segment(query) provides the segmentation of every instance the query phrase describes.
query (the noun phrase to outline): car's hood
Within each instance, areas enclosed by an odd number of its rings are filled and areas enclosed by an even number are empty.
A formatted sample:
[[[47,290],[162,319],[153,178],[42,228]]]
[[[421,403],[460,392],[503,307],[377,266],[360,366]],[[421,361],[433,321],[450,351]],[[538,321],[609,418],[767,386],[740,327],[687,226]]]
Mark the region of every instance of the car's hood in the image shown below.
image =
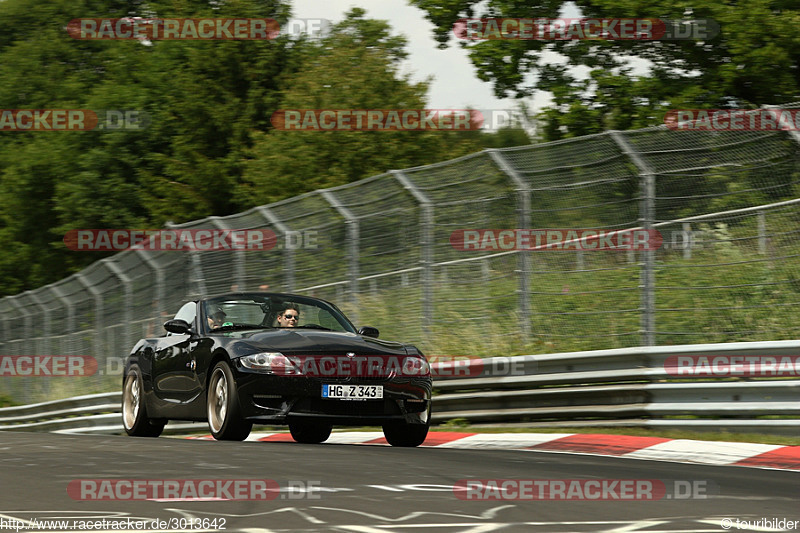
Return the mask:
[[[236,347],[231,355],[235,356],[251,354],[255,351],[277,351],[287,355],[297,354],[320,355],[338,355],[350,352],[360,355],[382,354],[387,355],[405,355],[406,351],[403,344],[366,337],[352,333],[336,332],[308,329],[276,329],[272,330],[233,332],[226,335],[232,340],[237,339]]]

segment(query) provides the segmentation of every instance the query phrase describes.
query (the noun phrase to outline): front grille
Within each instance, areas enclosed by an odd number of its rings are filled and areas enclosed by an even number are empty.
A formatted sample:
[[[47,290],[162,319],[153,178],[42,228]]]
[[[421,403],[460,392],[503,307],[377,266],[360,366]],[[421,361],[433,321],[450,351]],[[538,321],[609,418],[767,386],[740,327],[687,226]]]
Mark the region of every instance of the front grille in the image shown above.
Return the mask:
[[[404,355],[383,356],[375,354],[365,354],[357,353],[358,360],[346,357],[346,352],[321,355],[305,354],[291,354],[290,357],[303,375],[334,383],[347,382],[382,383],[394,379],[401,370]],[[329,366],[333,358],[336,362],[335,368]]]

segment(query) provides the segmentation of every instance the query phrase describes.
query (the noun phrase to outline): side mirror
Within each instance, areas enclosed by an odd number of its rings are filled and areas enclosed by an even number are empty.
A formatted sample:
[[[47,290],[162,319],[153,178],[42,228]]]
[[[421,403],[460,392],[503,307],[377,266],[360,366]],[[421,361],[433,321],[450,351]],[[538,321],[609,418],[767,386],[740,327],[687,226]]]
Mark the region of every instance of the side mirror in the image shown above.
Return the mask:
[[[189,323],[184,320],[180,319],[173,319],[164,323],[164,327],[168,332],[178,334],[182,334],[191,333],[191,327]]]
[[[376,328],[368,326],[363,326],[358,330],[358,334],[364,336],[376,338],[380,337],[379,336],[379,330]]]

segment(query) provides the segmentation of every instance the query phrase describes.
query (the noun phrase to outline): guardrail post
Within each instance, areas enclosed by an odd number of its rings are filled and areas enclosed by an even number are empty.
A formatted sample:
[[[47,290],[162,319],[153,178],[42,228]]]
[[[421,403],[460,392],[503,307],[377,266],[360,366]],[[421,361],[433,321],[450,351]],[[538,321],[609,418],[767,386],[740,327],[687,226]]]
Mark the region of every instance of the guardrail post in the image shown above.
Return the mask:
[[[420,223],[421,227],[421,243],[422,285],[423,315],[423,334],[430,339],[431,330],[430,329],[434,316],[433,302],[434,294],[433,264],[434,256],[433,248],[434,242],[433,230],[434,224],[434,208],[430,199],[412,183],[410,179],[400,170],[391,170],[390,172],[400,183],[420,203],[421,215]]]
[[[513,181],[517,195],[517,219],[518,227],[522,229],[530,228],[530,197],[531,193],[529,185],[498,150],[494,149],[486,150],[499,169]],[[525,344],[529,341],[531,327],[530,320],[531,315],[529,281],[531,269],[530,251],[526,250],[517,251],[518,275],[518,303],[520,314],[522,339]],[[582,258],[579,251],[579,262]]]
[[[630,158],[639,171],[639,175],[642,180],[641,187],[642,197],[640,205],[640,226],[652,233],[655,220],[655,172],[619,131],[611,131],[608,133],[620,148],[622,152]],[[655,250],[645,250],[641,252],[643,257],[641,277],[641,286],[642,290],[641,301],[641,329],[642,337],[641,342],[643,346],[655,346],[655,338]]]
[[[347,232],[348,268],[348,273],[350,289],[350,302],[352,306],[352,320],[357,324],[359,319],[358,314],[359,305],[358,301],[359,289],[359,268],[360,248],[359,244],[360,232],[359,219],[348,209],[344,206],[334,193],[328,190],[321,190],[320,193],[323,198],[344,218]]]

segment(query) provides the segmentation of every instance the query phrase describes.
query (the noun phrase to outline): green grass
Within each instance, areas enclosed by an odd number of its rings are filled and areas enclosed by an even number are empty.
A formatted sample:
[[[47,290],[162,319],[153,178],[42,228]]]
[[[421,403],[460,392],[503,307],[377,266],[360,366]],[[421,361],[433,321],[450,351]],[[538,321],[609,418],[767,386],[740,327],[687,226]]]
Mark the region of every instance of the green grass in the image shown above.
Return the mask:
[[[17,403],[13,401],[11,397],[6,394],[0,394],[0,408],[5,407],[9,407],[18,405]]]
[[[529,319],[530,339],[522,338],[517,279],[507,259],[489,260],[489,268],[463,263],[435,273],[434,316],[428,335],[423,334],[419,279],[406,288],[394,286],[361,295],[359,302],[359,322],[379,327],[382,338],[415,342],[426,354],[486,356],[553,353],[640,346],[640,264],[629,262],[624,254],[597,252],[584,254],[584,270],[576,270],[574,252],[533,253],[533,270],[529,278],[531,315]],[[738,241],[741,227],[712,234],[721,241],[694,250],[691,258],[684,258],[681,251],[658,251],[656,266],[656,340],[658,345],[800,339],[800,272],[795,255],[800,256],[800,242],[782,243],[779,257],[774,249],[762,255],[754,249],[752,240]]]

